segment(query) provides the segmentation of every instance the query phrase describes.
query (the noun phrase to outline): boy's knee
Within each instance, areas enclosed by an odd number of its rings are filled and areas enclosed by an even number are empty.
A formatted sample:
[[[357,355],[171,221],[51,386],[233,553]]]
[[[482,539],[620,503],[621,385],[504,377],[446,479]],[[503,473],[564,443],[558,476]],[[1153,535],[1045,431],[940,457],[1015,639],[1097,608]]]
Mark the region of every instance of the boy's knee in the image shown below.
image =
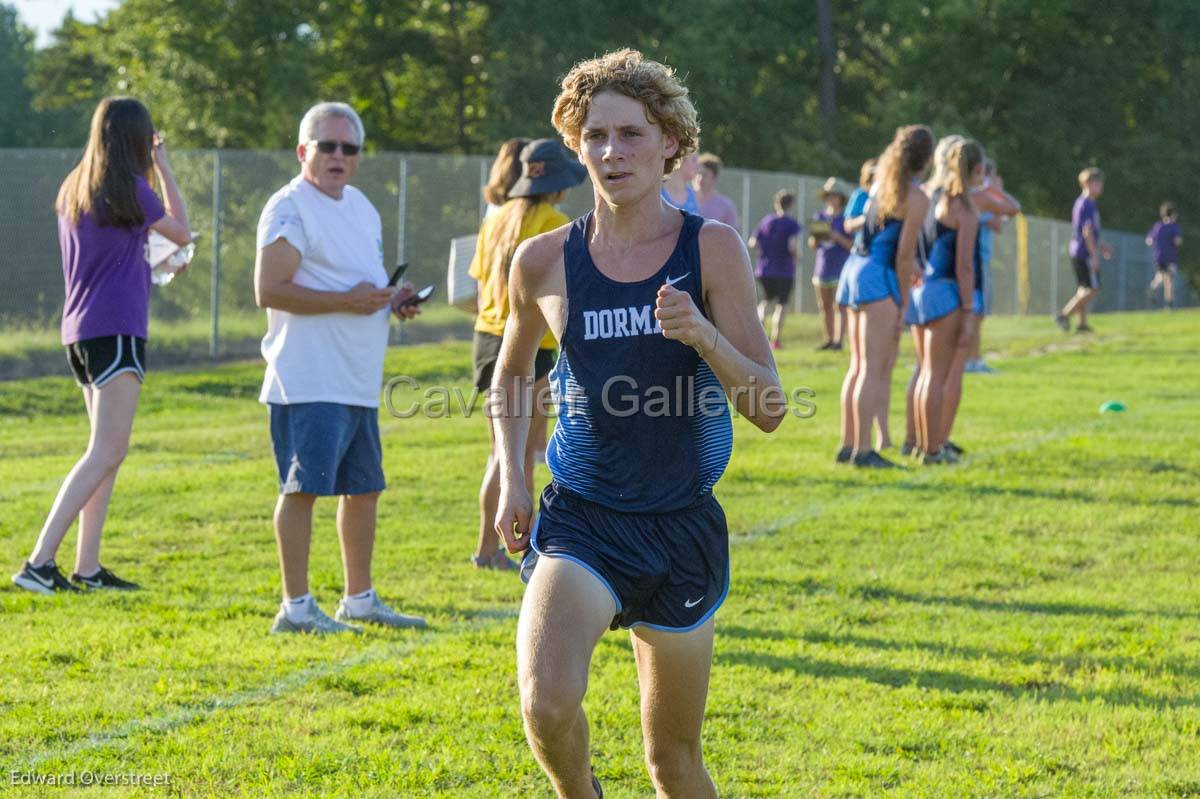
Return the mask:
[[[698,739],[693,740],[673,739],[667,742],[656,741],[647,744],[646,755],[646,763],[653,781],[658,788],[673,795],[678,792],[671,789],[690,784],[699,770],[704,769],[700,743]]]
[[[553,738],[564,734],[575,721],[582,706],[583,692],[574,685],[574,681],[552,680],[540,675],[530,675],[522,681],[521,694],[522,716],[532,736],[541,739]]]

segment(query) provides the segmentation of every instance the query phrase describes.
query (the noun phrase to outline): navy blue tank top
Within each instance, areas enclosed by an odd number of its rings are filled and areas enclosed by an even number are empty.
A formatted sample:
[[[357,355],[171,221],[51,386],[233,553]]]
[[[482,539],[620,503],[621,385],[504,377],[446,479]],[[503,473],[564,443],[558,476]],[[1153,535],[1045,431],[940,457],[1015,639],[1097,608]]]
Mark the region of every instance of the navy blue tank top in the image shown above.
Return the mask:
[[[705,501],[727,465],[732,449],[732,428],[725,394],[715,374],[691,346],[665,338],[654,315],[658,289],[665,283],[690,294],[697,307],[703,310],[699,233],[704,218],[683,211],[683,224],[674,250],[661,269],[646,280],[619,283],[603,275],[592,260],[587,244],[591,213],[573,221],[563,250],[568,318],[560,341],[561,353],[550,379],[559,416],[545,456],[555,483],[596,503],[620,511],[654,513],[676,511]]]
[[[958,230],[947,226],[939,221],[936,224],[936,239],[933,244],[925,271],[925,278],[930,279],[956,278],[957,239]],[[982,253],[980,237],[977,235],[973,250],[973,269],[976,288],[982,288]]]
[[[864,208],[865,222],[855,238],[854,251],[892,270],[896,270],[896,258],[904,219],[888,216],[880,222],[875,205],[875,198],[870,196]],[[935,237],[930,229],[918,236],[915,255],[917,268],[921,269],[926,261],[926,256]],[[927,216],[924,227],[929,228],[932,222],[932,216]],[[915,181],[911,184],[914,190],[921,191],[919,183]]]

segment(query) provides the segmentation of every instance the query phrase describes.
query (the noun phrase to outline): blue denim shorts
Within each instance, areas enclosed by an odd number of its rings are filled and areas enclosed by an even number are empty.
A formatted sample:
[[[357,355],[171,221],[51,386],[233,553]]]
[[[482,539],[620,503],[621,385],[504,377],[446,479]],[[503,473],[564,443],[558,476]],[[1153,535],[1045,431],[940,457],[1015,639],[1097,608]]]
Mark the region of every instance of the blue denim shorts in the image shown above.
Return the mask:
[[[292,404],[269,404],[270,431],[282,494],[302,493],[323,496],[357,495],[382,491],[386,486],[382,465],[382,452],[377,409],[335,403],[315,402]]]

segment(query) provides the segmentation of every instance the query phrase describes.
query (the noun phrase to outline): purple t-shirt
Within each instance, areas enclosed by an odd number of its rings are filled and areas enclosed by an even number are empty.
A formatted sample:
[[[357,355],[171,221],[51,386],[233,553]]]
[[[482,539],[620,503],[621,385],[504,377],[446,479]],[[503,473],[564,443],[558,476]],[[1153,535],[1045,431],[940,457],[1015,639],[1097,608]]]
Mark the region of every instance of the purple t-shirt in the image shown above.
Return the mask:
[[[1085,225],[1091,224],[1095,242],[1099,246],[1101,232],[1100,215],[1096,203],[1084,193],[1077,198],[1073,208],[1072,217],[1073,237],[1069,246],[1069,255],[1073,258],[1083,259],[1090,255],[1083,234]]]
[[[1182,235],[1178,223],[1158,221],[1153,227],[1147,236],[1151,241],[1155,264],[1164,266],[1178,264],[1178,249],[1175,242]]]
[[[794,278],[796,265],[794,260],[788,251],[788,241],[794,236],[798,236],[803,228],[792,216],[771,214],[761,220],[754,234],[759,255],[756,273],[757,277],[778,278]]]
[[[825,238],[819,242],[815,257],[815,263],[814,276],[819,280],[825,282],[837,281],[840,277],[842,269],[849,255],[849,251],[830,238]],[[830,214],[824,210],[814,215],[814,220],[830,223],[832,231],[842,236],[846,235],[844,225],[845,218],[843,214]]]
[[[151,277],[146,255],[148,229],[165,215],[164,205],[144,177],[136,176],[136,193],[145,217],[143,224],[133,228],[100,226],[90,213],[82,215],[76,226],[59,214],[58,223],[65,287],[65,299],[61,330],[63,345],[93,338],[118,335],[130,335],[146,339],[147,335]]]
[[[699,214],[707,219],[719,221],[737,229],[738,225],[736,208],[731,200],[722,194],[714,192],[712,196],[706,200],[698,198]]]

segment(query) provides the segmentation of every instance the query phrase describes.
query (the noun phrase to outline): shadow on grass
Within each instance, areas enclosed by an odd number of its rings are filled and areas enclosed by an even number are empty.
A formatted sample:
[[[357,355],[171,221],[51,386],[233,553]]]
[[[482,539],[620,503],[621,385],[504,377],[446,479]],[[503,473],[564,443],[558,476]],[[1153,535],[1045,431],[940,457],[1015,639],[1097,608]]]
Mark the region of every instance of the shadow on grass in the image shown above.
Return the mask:
[[[899,641],[850,633],[834,634],[817,631],[810,631],[794,635],[779,630],[733,625],[719,625],[719,635],[737,639],[780,641],[803,641],[808,643],[902,652],[917,650],[934,654],[940,657],[968,660],[990,660],[998,662],[1013,662],[1025,665],[1059,668],[1069,673],[1106,669],[1120,672],[1165,673],[1189,679],[1200,679],[1200,664],[1176,659],[1156,661],[1122,656],[1099,656],[1087,655],[1047,656],[1032,652],[1017,652],[911,639]]]
[[[1035,679],[1007,682],[936,669],[913,669],[888,666],[843,663],[801,655],[782,655],[753,652],[718,652],[714,661],[721,665],[740,665],[777,672],[790,672],[825,679],[841,679],[860,680],[895,688],[910,687],[955,693],[993,693],[1025,699],[1043,701],[1084,703],[1099,700],[1111,705],[1139,707],[1194,707],[1200,704],[1200,699],[1194,696],[1182,699],[1170,700],[1129,688],[1099,691],[1076,689],[1055,681]]]
[[[953,596],[908,592],[875,584],[857,586],[850,593],[868,601],[884,600],[963,608],[974,610],[1010,613],[1025,613],[1045,615],[1096,616],[1108,618],[1120,618],[1140,616],[1155,616],[1178,619],[1200,619],[1200,612],[1174,609],[1149,609],[1125,608],[1094,604],[1079,603],[991,600],[968,596]]]
[[[1043,602],[1023,600],[996,600],[970,596],[939,595],[905,591],[877,583],[861,584],[847,589],[832,583],[823,583],[812,578],[788,579],[774,577],[744,575],[737,580],[734,587],[735,592],[752,592],[757,595],[776,593],[787,595],[826,593],[847,593],[852,597],[868,601],[888,601],[960,608],[978,611],[1110,618],[1153,617],[1189,620],[1200,620],[1200,612],[1171,608],[1160,609],[1126,608],[1087,603]]]
[[[1024,486],[987,485],[976,482],[960,484],[937,480],[899,480],[883,485],[856,479],[811,475],[805,477],[806,487],[821,487],[816,495],[837,497],[863,487],[894,489],[923,495],[933,499],[942,500],[951,495],[958,494],[968,498],[992,497],[1010,499],[1062,501],[1094,505],[1106,503],[1142,507],[1146,505],[1146,500],[1070,489],[1041,489]],[[1146,458],[1121,459],[1118,463],[1096,470],[1105,473],[1138,473],[1148,475],[1167,473],[1193,478],[1191,470],[1178,464]],[[1200,507],[1200,499],[1160,497],[1153,500],[1157,504],[1178,507]],[[795,485],[794,478],[756,476],[752,479],[757,484]],[[971,468],[969,463],[959,468]]]

